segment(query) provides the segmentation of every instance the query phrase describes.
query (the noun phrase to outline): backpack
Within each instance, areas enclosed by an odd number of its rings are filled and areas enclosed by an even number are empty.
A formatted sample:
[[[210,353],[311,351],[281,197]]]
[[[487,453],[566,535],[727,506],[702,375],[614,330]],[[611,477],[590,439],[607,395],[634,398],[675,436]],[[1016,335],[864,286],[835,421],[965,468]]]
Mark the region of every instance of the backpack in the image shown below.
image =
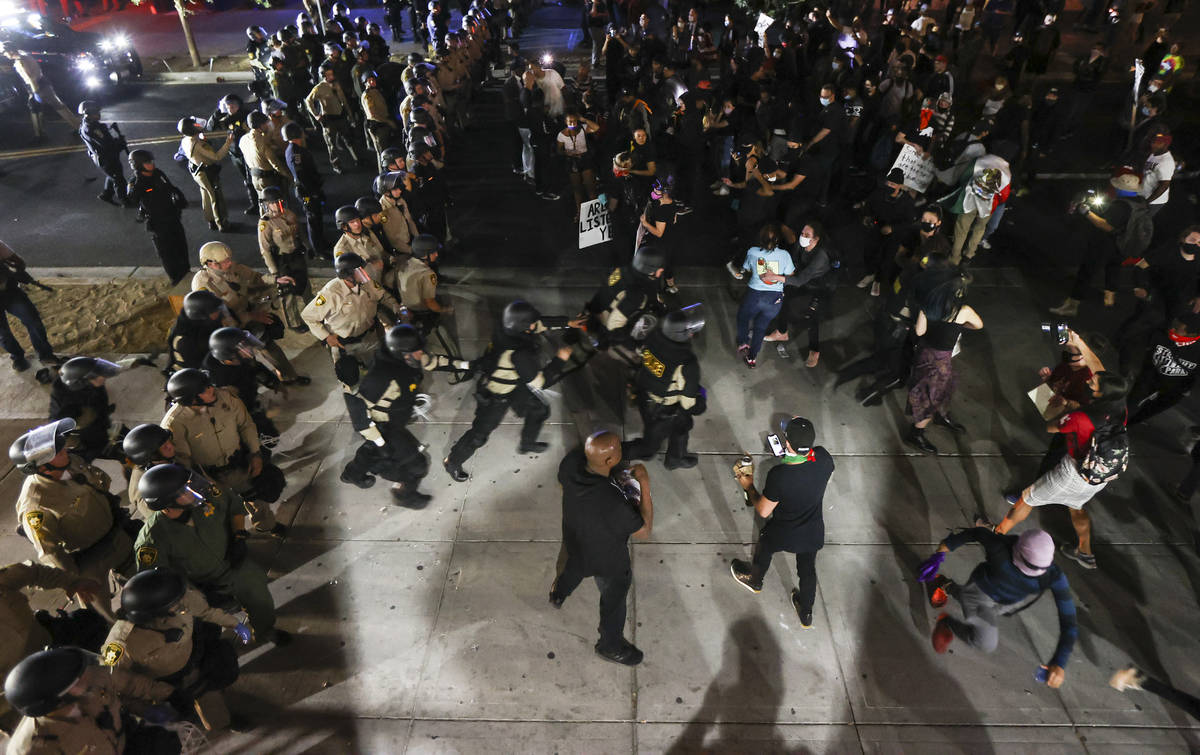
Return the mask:
[[[1116,244],[1119,251],[1127,258],[1140,258],[1149,247],[1154,231],[1154,227],[1148,204],[1144,200],[1138,199],[1120,198],[1119,200],[1128,204],[1131,210],[1129,220],[1125,227],[1116,233]]]
[[[1110,423],[1095,430],[1090,439],[1084,457],[1078,461],[1079,472],[1085,481],[1092,485],[1099,485],[1117,478],[1127,469],[1129,460],[1129,441],[1124,423]]]

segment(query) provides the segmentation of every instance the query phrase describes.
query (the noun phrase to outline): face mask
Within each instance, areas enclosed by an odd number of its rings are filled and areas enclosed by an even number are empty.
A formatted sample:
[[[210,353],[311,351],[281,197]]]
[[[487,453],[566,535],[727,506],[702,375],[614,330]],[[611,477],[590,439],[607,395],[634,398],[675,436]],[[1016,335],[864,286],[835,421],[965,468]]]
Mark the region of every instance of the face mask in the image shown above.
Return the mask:
[[[939,226],[935,223],[929,222],[922,222],[920,225],[921,230],[929,233],[934,231]]]
[[[1078,362],[1082,359],[1082,355],[1078,353],[1067,351],[1063,351],[1061,354],[1061,358],[1063,362],[1071,364]]]
[[[1200,253],[1200,244],[1183,243],[1180,246],[1181,253],[1194,256]]]
[[[937,109],[940,112],[946,112],[949,110],[949,106],[941,104],[938,104]]]
[[[820,99],[820,103],[824,106],[828,106],[832,102],[832,98],[821,97]]]
[[[1148,91],[1152,93],[1157,92],[1159,89],[1158,85],[1154,84],[1150,84],[1149,86],[1148,84]]]
[[[831,64],[831,68],[834,72],[838,70],[842,67],[840,62],[834,62]]]
[[[1149,116],[1150,114],[1150,108],[1147,106],[1143,106],[1140,110],[1143,115]]]
[[[806,249],[811,246],[812,242],[812,238],[808,237],[801,236],[798,238],[798,242],[801,248],[805,248]]]

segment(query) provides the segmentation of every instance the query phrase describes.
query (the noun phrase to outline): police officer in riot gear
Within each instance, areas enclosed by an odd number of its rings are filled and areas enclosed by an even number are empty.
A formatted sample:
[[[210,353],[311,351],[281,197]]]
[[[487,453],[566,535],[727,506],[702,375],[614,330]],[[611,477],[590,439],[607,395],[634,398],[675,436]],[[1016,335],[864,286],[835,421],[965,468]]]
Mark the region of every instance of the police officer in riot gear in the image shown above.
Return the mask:
[[[284,281],[277,284],[277,290],[280,295],[280,308],[287,326],[295,330],[307,330],[298,314],[312,294],[311,290],[303,240],[299,233],[298,218],[286,205],[284,191],[278,187],[268,186],[261,191],[261,214],[258,229],[260,253],[271,276],[278,281],[284,278],[290,278],[291,282]]]
[[[62,647],[36,652],[21,661],[8,674],[4,683],[4,695],[9,704],[24,716],[7,745],[9,755],[54,752],[68,753],[99,752],[123,753],[132,752],[147,753],[180,752],[178,735],[168,729],[137,723],[124,705],[128,703],[149,704],[150,708],[142,711],[146,717],[174,718],[176,714],[164,703],[173,697],[173,686],[133,672],[102,666],[97,655],[76,647]]]
[[[67,361],[61,368],[51,387],[49,419],[56,420],[68,417],[76,421],[76,435],[79,441],[75,451],[80,457],[89,462],[99,457],[115,458],[110,447],[111,414],[115,406],[110,403],[105,381],[119,373],[121,369],[118,365],[103,359],[90,357],[76,357]]]
[[[629,267],[616,268],[610,274],[606,285],[595,294],[585,308],[588,319],[588,331],[595,334],[602,347],[617,346],[632,348],[636,342],[644,338],[649,329],[641,316],[662,310],[662,283],[667,254],[648,244],[637,250]]]
[[[232,162],[239,172],[246,190],[249,204],[244,211],[245,215],[252,216],[258,214],[258,201],[251,174],[240,146],[241,137],[250,130],[246,120],[251,111],[246,107],[242,99],[237,94],[229,93],[220,100],[217,108],[210,116],[205,127],[207,132],[232,131],[233,141],[229,154]]]
[[[638,409],[643,421],[643,436],[630,442],[625,453],[632,459],[650,459],[658,452],[663,440],[667,439],[666,469],[693,468],[698,462],[698,457],[687,450],[688,438],[693,425],[693,418],[706,410],[705,392],[700,383],[699,361],[692,348],[691,341],[705,324],[697,304],[668,314],[660,324],[647,338],[642,350],[642,364],[635,375],[634,386]]]
[[[569,347],[560,348],[548,364],[542,365],[537,334],[548,329],[536,307],[523,300],[515,300],[506,306],[498,328],[494,331],[492,341],[475,366],[480,373],[475,393],[477,404],[472,426],[456,442],[443,462],[445,469],[455,481],[466,481],[470,475],[461,467],[477,450],[485,445],[491,433],[500,423],[510,408],[525,420],[517,453],[540,453],[548,447],[547,443],[537,439],[543,424],[549,415],[549,407],[540,392],[557,381],[571,352]]]
[[[239,328],[225,327],[214,331],[209,340],[209,352],[203,360],[202,368],[209,376],[214,386],[231,388],[242,401],[257,429],[261,444],[267,448],[274,448],[279,440],[280,432],[258,400],[258,389],[260,385],[272,389],[278,388],[282,382],[278,374],[258,360],[269,362],[269,357],[263,352],[264,344],[248,331]]]
[[[353,424],[365,440],[341,475],[342,481],[364,488],[374,485],[373,473],[393,481],[392,495],[398,505],[414,508],[423,508],[431,497],[418,491],[418,485],[428,472],[428,462],[418,441],[406,427],[416,407],[428,399],[419,392],[425,371],[469,370],[469,363],[426,352],[424,340],[419,331],[411,325],[402,324],[391,327],[385,335],[385,347],[378,352],[371,368],[363,378],[356,395],[347,399]]]
[[[210,377],[203,370],[185,369],[175,373],[167,382],[167,392],[173,403],[161,421],[162,426],[172,431],[179,464],[204,469],[207,475],[245,498],[245,507],[256,532],[281,537],[287,528],[276,520],[270,504],[278,500],[286,484],[282,471],[268,461],[268,454],[263,452],[257,429],[245,405],[231,388],[214,386]]]
[[[329,258],[329,245],[325,238],[323,217],[325,198],[322,178],[318,170],[312,153],[305,144],[306,139],[303,128],[297,123],[289,122],[282,127],[281,136],[287,144],[285,149],[284,158],[293,179],[295,192],[303,207],[311,251],[314,257]]]
[[[124,574],[132,573],[131,532],[136,532],[140,523],[130,519],[126,511],[120,507],[118,497],[108,490],[112,479],[104,472],[68,452],[68,440],[76,421],[67,418],[38,427],[17,438],[9,448],[9,459],[25,476],[16,506],[20,531],[35,547],[39,562],[96,581],[102,587],[88,604],[102,615],[110,616],[109,570]]]
[[[129,162],[134,174],[128,185],[128,201],[138,207],[137,220],[145,223],[155,250],[172,285],[176,285],[187,276],[190,269],[187,240],[181,220],[181,212],[187,203],[182,193],[155,164],[153,154],[147,150],[136,149],[129,153]]]
[[[210,335],[217,329],[234,322],[222,299],[210,290],[191,291],[184,297],[181,311],[171,329],[168,336],[169,359],[165,373],[167,378],[176,371],[185,368],[199,368],[208,352]]]
[[[133,671],[178,687],[176,701],[191,701],[208,730],[228,727],[231,718],[220,692],[237,680],[239,671],[237,654],[232,644],[221,638],[221,628],[231,629],[244,645],[252,640],[252,630],[231,613],[210,606],[201,592],[191,587],[180,573],[161,567],[155,567],[135,574],[123,587],[120,596],[121,616],[113,625],[100,652],[102,662],[109,667]]]
[[[136,426],[126,435],[122,442],[122,449],[131,466],[127,488],[129,499],[139,517],[144,521],[148,519],[152,511],[140,494],[137,486],[145,471],[159,464],[174,463],[175,453],[171,431],[156,424],[145,423]]]
[[[125,139],[115,123],[105,124],[100,121],[101,109],[97,102],[90,100],[80,101],[77,112],[83,117],[79,131],[80,137],[87,150],[89,156],[105,177],[104,190],[96,196],[101,200],[114,205],[127,205],[127,185],[120,157],[121,151],[128,149]]]
[[[440,244],[432,234],[420,234],[413,240],[411,256],[407,257],[397,266],[395,277],[402,304],[406,307],[413,319],[413,323],[425,334],[431,333],[438,323],[441,315],[453,314],[453,305],[441,303],[437,299],[438,276],[434,268],[440,253]]]
[[[153,511],[133,546],[139,571],[161,566],[179,572],[202,591],[211,605],[227,605],[231,598],[246,611],[256,639],[283,645],[290,641],[290,634],[275,628],[276,614],[274,601],[269,590],[266,572],[248,557],[245,530],[240,527],[241,501],[237,495],[179,464],[161,464],[148,469],[138,483],[139,493]]]

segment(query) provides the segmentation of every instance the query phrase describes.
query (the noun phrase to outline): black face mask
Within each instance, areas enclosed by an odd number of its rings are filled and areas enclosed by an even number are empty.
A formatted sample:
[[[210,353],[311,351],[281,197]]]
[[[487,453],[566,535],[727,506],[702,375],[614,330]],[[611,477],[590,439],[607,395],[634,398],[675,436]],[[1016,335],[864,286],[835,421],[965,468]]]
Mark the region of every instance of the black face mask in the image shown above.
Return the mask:
[[[1196,244],[1182,243],[1180,246],[1181,253],[1192,255],[1194,256],[1200,253],[1200,244]]]
[[[926,222],[920,222],[920,229],[928,233],[934,231],[938,226],[936,223]]]

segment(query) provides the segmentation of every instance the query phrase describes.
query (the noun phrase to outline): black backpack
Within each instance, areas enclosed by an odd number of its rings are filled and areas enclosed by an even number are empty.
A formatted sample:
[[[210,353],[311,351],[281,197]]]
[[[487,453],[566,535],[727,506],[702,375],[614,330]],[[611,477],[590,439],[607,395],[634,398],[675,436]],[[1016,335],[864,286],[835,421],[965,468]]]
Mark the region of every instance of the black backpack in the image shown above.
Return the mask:
[[[1099,485],[1117,478],[1127,469],[1129,460],[1129,441],[1125,425],[1121,423],[1110,423],[1096,429],[1091,436],[1084,457],[1078,461],[1079,472],[1085,481],[1092,485]]]

